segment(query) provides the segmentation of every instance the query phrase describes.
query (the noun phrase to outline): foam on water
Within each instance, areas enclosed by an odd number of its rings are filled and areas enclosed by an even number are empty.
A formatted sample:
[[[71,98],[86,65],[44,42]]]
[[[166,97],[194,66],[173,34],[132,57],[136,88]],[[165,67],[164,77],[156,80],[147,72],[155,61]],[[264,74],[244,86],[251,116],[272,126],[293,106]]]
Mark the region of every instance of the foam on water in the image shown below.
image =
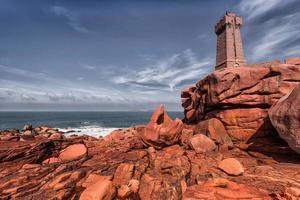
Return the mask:
[[[60,131],[67,132],[72,130],[76,132],[73,132],[67,133],[64,135],[68,136],[73,134],[80,135],[89,135],[94,137],[105,136],[112,132],[112,131],[120,129],[120,128],[112,128],[103,127],[95,125],[85,125],[87,126],[83,126],[75,128],[69,127],[71,128],[58,128]]]

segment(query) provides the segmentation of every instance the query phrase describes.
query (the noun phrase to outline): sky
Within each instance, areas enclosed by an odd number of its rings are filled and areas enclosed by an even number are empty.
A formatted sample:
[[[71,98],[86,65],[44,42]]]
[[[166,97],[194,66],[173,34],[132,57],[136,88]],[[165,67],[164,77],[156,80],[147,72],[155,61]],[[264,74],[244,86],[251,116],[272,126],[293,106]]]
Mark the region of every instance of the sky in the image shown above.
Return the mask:
[[[214,32],[214,26],[226,11],[232,11],[243,17],[242,37],[246,59],[248,63],[252,63],[289,57],[300,56],[300,0],[147,0],[0,0],[0,111],[151,111],[162,102],[169,111],[181,111],[180,91],[184,88],[195,83],[213,71],[215,66],[216,36]]]

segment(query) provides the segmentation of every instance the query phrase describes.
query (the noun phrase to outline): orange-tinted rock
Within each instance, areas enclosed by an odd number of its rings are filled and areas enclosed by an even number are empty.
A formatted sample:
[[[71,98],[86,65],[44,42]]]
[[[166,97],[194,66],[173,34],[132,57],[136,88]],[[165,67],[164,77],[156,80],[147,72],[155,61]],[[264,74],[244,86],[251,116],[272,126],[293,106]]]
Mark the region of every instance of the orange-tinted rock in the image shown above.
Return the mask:
[[[285,59],[285,63],[288,64],[300,65],[300,57],[294,57],[292,58],[287,58]]]
[[[103,176],[96,174],[90,174],[87,178],[82,184],[82,187],[87,188],[96,183],[100,181],[108,180],[110,181],[112,180],[112,176]]]
[[[139,181],[135,179],[131,179],[128,184],[129,185],[123,185],[119,186],[118,190],[117,194],[118,192],[118,197],[122,199],[126,198],[133,199],[140,199],[137,194],[139,189]]]
[[[127,185],[132,177],[133,175],[134,169],[134,165],[132,164],[123,163],[119,165],[114,175],[114,177],[113,182],[115,186]]]
[[[36,134],[34,130],[27,130],[23,132],[23,135],[26,136],[32,136],[36,135]]]
[[[187,189],[187,184],[183,179],[180,183],[181,185],[181,190],[183,194]]]
[[[144,129],[141,134],[141,137],[143,141],[146,145],[153,146],[156,148],[161,148],[167,146],[172,145],[178,142],[183,128],[183,124],[181,120],[180,119],[176,119],[173,121],[164,110],[163,104],[162,106],[161,104],[153,114],[150,121],[146,127]]]
[[[183,195],[183,200],[200,199],[214,200],[233,199],[252,199],[271,200],[272,198],[266,193],[258,190],[258,189],[241,184],[238,184],[231,181],[222,181],[222,185],[221,182],[217,183],[213,181],[209,181],[203,183],[199,185],[195,185],[187,188],[187,190]]]
[[[127,197],[132,193],[130,189],[127,185],[122,185],[118,190],[118,194],[117,194],[119,198],[126,198]]]
[[[38,164],[26,164],[22,166],[22,169],[31,169],[38,168],[42,165]]]
[[[220,145],[225,145],[229,147],[233,146],[231,139],[227,133],[223,124],[221,121],[215,118],[212,118],[204,121],[202,121],[196,125],[194,130],[195,134],[203,134],[207,136]]]
[[[87,149],[84,144],[73,144],[75,145],[68,146],[66,149],[62,150],[58,158],[63,161],[70,161],[79,159],[83,157],[87,154]]]
[[[241,163],[237,160],[233,158],[228,158],[223,160],[219,163],[218,168],[219,168],[225,172],[230,175],[236,175],[234,176],[242,175],[244,173],[244,169]]]
[[[295,187],[290,187],[286,188],[285,192],[285,196],[284,194],[285,198],[287,198],[288,200],[292,199],[290,200],[296,200],[300,199],[300,188],[298,187],[299,188]]]
[[[133,193],[137,193],[139,189],[139,181],[135,179],[132,179],[130,180],[128,185],[130,189]]]
[[[44,185],[43,184],[43,189],[52,189],[57,191],[59,190],[73,186],[75,186],[78,180],[79,181],[85,174],[85,172],[83,171],[76,171],[72,172],[72,171],[70,172],[66,172],[59,175],[55,177]]]
[[[101,180],[103,181],[99,181],[87,188],[81,193],[79,200],[96,200],[112,199],[115,195],[115,189],[113,186],[112,181],[106,180]]]
[[[295,87],[295,88],[291,93],[281,98],[269,111],[269,115],[272,123],[274,127],[275,127],[281,138],[285,140],[293,150],[299,153],[300,153],[300,108],[299,104],[300,100],[300,84]]]
[[[50,157],[52,158],[49,158],[43,161],[42,163],[45,164],[50,164],[59,163],[61,160],[60,159],[55,157]]]
[[[149,200],[170,199],[180,199],[181,191],[181,189],[180,184],[173,184],[166,179],[163,179],[146,174],[144,174],[140,182],[139,197],[143,200]]]
[[[188,147],[189,146],[191,137],[194,135],[194,128],[192,127],[184,127],[181,135],[180,140],[181,145],[186,146],[184,147]]]
[[[196,119],[197,116],[195,115],[197,114],[195,109],[190,109],[192,110],[188,110],[186,113],[186,118],[192,121]]]
[[[112,194],[118,195],[124,199],[181,199],[185,189],[188,193],[191,184],[202,184],[206,181],[213,179],[213,184],[209,187],[216,187],[223,188],[227,187],[227,174],[218,169],[218,163],[225,158],[233,157],[239,160],[248,171],[242,176],[231,176],[230,179],[243,184],[245,188],[254,187],[265,190],[270,194],[282,196],[294,194],[300,179],[300,168],[298,162],[299,158],[288,150],[288,145],[283,146],[279,143],[268,144],[275,148],[262,146],[268,153],[272,152],[274,159],[266,154],[254,152],[251,143],[247,153],[240,149],[234,148],[222,153],[218,151],[204,154],[199,154],[194,151],[178,144],[159,149],[151,147],[146,148],[137,144],[141,142],[135,128],[119,130],[104,138],[91,140],[88,136],[65,138],[59,141],[51,140],[40,141],[35,138],[27,141],[0,141],[0,166],[1,176],[0,183],[1,199],[74,199],[79,198],[83,191],[98,182],[110,180],[114,177],[114,181],[121,183],[116,185],[117,193],[113,186],[104,199],[110,199]],[[72,162],[57,162],[51,165],[47,164],[53,160],[59,161],[58,156],[61,151],[72,145],[85,143],[90,154],[84,159],[72,160]],[[193,125],[185,125],[186,129],[193,129]],[[198,191],[207,190],[206,186]],[[36,167],[32,167],[32,163],[37,163]],[[96,196],[99,189],[95,189]],[[280,156],[285,159],[280,161]],[[231,193],[231,188],[226,190]],[[134,165],[133,169],[128,165]],[[4,134],[14,134],[8,132]],[[222,177],[217,179],[213,177]],[[38,165],[45,161],[42,165]]]
[[[19,141],[20,139],[20,137],[19,136],[11,135],[1,135],[0,138],[1,141]]]
[[[190,140],[190,144],[191,148],[195,150],[198,153],[202,153],[214,151],[217,147],[214,142],[209,138],[206,136],[202,134],[196,134],[198,135],[194,135]]]
[[[237,140],[246,141],[255,136],[259,136],[269,134],[273,131],[271,124],[268,119],[267,110],[283,96],[288,93],[294,88],[296,84],[300,83],[300,67],[291,61],[290,64],[281,64],[277,62],[271,62],[267,65],[231,67],[215,71],[197,83],[195,88],[190,90],[186,89],[181,93],[185,103],[184,105],[185,121],[191,123],[197,123],[205,119],[214,118],[218,118],[224,124],[225,128],[230,136]]]
[[[54,140],[59,140],[63,138],[62,134],[60,133],[56,132],[52,134],[51,135],[49,138],[49,139]]]
[[[188,158],[184,155],[185,151],[178,145],[174,145],[165,148],[161,150],[152,151],[149,149],[150,162],[146,172],[143,175],[139,183],[139,195],[141,199],[167,199],[165,198],[174,199],[179,199],[181,194],[182,185],[181,183],[183,179],[183,182],[190,172],[191,167]]]

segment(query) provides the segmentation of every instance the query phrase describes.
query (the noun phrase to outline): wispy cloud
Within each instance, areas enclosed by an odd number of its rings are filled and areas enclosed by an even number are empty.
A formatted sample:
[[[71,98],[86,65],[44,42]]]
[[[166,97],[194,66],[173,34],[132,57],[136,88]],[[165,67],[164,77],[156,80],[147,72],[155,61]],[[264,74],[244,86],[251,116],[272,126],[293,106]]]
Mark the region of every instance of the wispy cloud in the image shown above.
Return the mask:
[[[27,101],[31,102],[36,101],[36,98],[33,97],[25,94],[21,94],[21,100],[23,101]]]
[[[119,84],[124,84],[138,88],[151,90],[167,90],[171,91],[180,86],[184,81],[188,81],[192,82],[201,78],[202,76],[210,71],[212,62],[210,60],[206,59],[202,61],[198,60],[192,50],[188,49],[180,53],[175,54],[167,58],[164,58],[149,66],[141,69],[140,71],[131,71],[127,74],[121,76],[117,76],[113,78],[114,83]]]
[[[291,52],[297,53],[295,51],[297,47],[293,46],[286,46],[290,43],[295,40],[300,39],[300,13],[290,15],[286,16],[280,19],[276,19],[269,21],[266,25],[267,30],[265,34],[256,42],[251,55],[256,58],[266,57],[272,55],[277,52],[280,51],[284,52],[284,55],[293,53]],[[298,49],[299,49],[300,44],[298,44]]]
[[[76,13],[70,10],[69,10],[62,6],[52,6],[51,9],[52,12],[57,16],[65,17],[68,21],[68,24],[75,30],[79,32],[86,33],[90,31],[85,27],[82,24],[80,20],[80,16]]]
[[[291,7],[298,8],[300,9],[299,4],[293,0],[279,1],[281,0],[251,0],[253,1],[242,0],[238,6],[240,13],[246,20],[246,24],[249,28],[245,36],[250,38],[252,42],[246,45],[249,49],[247,59],[251,62],[255,62],[263,60],[278,59],[290,56],[299,56],[300,52],[300,13],[295,9],[291,9]]]
[[[13,67],[0,65],[0,95],[1,103],[36,103],[61,105],[65,103],[72,105],[80,104],[85,105],[133,105],[144,102],[143,104],[150,101],[149,97],[143,93],[133,90],[129,92],[127,90],[123,91],[117,88],[113,88],[108,85],[94,85],[85,81],[77,81],[57,78],[45,73],[41,73],[27,70]],[[152,100],[152,102],[161,101],[157,98]],[[165,99],[169,100],[167,96]],[[151,92],[147,93],[150,95]],[[5,75],[9,74],[9,76]]]
[[[283,0],[285,1],[279,0],[242,0],[239,4],[238,6],[240,10],[244,13],[247,13],[246,19],[249,20],[260,16],[277,7],[280,7],[292,2],[296,0]]]
[[[210,37],[206,34],[200,34],[195,38],[198,40],[204,40]]]
[[[96,67],[88,64],[82,64],[80,65],[83,69],[94,70],[96,69]]]

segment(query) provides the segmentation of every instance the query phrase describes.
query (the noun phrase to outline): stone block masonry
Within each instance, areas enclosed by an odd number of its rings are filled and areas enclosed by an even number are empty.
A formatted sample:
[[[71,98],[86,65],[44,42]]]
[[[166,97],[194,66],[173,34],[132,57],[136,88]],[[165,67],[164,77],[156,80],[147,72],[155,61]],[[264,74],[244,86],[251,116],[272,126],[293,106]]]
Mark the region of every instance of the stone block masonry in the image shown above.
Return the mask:
[[[244,65],[246,61],[245,61],[242,42],[241,36],[240,29],[242,25],[242,18],[231,12],[226,12],[222,19],[216,24],[215,28],[215,32],[217,35],[217,47],[216,64],[215,69],[219,69],[227,67],[235,67]]]

